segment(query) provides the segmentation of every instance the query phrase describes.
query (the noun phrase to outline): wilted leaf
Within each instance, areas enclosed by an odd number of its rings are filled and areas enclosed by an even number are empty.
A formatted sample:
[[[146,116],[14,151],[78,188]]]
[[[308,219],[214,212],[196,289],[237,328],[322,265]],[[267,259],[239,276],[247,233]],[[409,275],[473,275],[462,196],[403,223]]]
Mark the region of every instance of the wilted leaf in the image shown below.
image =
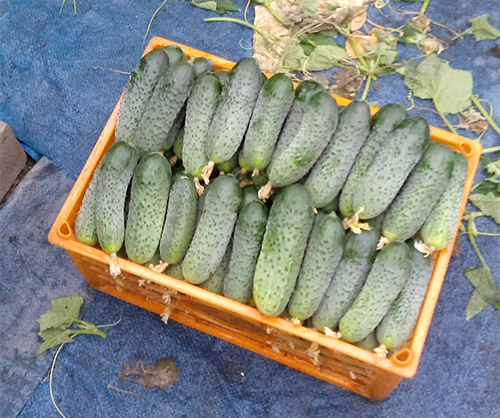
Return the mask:
[[[316,12],[316,5],[314,0],[298,0],[299,11],[300,10],[306,14],[308,16],[313,16]]]
[[[476,193],[470,196],[469,199],[475,206],[479,208],[484,215],[492,217],[496,222],[498,224],[500,224],[500,197],[496,196],[491,192],[487,194],[480,194]]]
[[[489,21],[490,14],[485,14],[468,20],[472,25],[464,32],[466,33],[475,35],[476,41],[490,39],[495,39],[500,37],[500,30],[492,26]]]
[[[213,11],[219,14],[224,14],[230,11],[241,11],[231,0],[191,0],[191,4],[197,7]]]
[[[330,68],[335,65],[341,60],[344,60],[349,58],[345,50],[341,47],[334,45],[318,45],[314,50],[309,56],[306,62],[306,71],[321,71]]]
[[[40,316],[40,317],[37,321],[40,325],[40,331],[42,332],[47,329],[52,328],[62,328],[69,327],[79,316],[80,310],[84,300],[82,296],[74,295],[73,296],[56,299],[51,301],[52,306],[50,310]]]
[[[378,39],[376,33],[372,33],[371,35],[367,35],[362,32],[354,32],[351,36],[350,40],[346,42],[346,51],[349,56],[353,58],[357,58],[358,56],[352,44],[353,42],[356,47],[361,54],[365,53],[364,45],[368,43],[375,43]]]
[[[415,70],[409,70],[403,78],[407,87],[412,90],[414,95],[423,99],[432,99],[437,107],[444,113],[458,113],[468,108],[471,104],[470,97],[472,93],[473,80],[471,72],[467,71],[454,69],[450,67],[448,62],[439,58],[436,54],[431,54],[422,61]]]
[[[293,43],[288,46],[282,53],[283,63],[283,67],[290,70],[303,70],[304,63],[307,57],[302,47],[297,44]]]
[[[459,128],[466,129],[470,130],[477,134],[481,134],[487,129],[489,125],[484,116],[478,111],[473,107],[472,107],[459,114],[459,123],[454,127],[458,129]]]
[[[68,343],[74,341],[70,336],[73,330],[62,328],[50,328],[40,332],[39,334],[44,340],[40,346],[36,354],[37,355],[41,354],[50,348],[63,343]]]
[[[364,81],[365,77],[357,71],[353,69],[345,68],[341,68],[338,72],[334,74],[335,82],[331,89],[331,91],[339,95],[346,97],[354,97],[361,87]]]

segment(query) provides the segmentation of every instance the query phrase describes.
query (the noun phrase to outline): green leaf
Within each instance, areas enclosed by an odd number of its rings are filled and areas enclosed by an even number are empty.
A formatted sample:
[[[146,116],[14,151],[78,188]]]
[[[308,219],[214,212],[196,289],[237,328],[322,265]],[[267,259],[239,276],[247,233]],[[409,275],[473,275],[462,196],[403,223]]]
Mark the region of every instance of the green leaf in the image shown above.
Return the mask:
[[[488,266],[483,266],[481,267],[470,267],[465,269],[465,275],[473,285],[475,289],[488,304],[494,305],[498,308],[500,308],[500,286],[495,281]]]
[[[496,223],[500,225],[500,197],[494,195],[494,193],[482,194],[475,193],[468,198],[475,206],[479,208],[484,215],[492,217],[496,222]]]
[[[435,54],[431,54],[422,61],[415,70],[408,70],[404,78],[405,83],[408,88],[412,90],[414,95],[422,99],[432,99],[437,107],[444,113],[449,113],[456,114],[466,109],[471,106],[471,102],[470,97],[472,93],[473,81],[471,72],[451,68],[448,62],[440,58]]]
[[[404,33],[398,37],[398,42],[403,42],[407,45],[418,45],[426,39],[427,37],[426,33],[416,27],[409,22],[407,22],[400,30]]]
[[[329,37],[331,35],[326,35],[322,32],[318,32],[314,33],[309,33],[302,37],[299,44],[304,51],[306,55],[310,55],[317,46],[322,45],[327,45],[340,46],[339,44]]]
[[[479,184],[475,190],[476,193],[486,195],[490,193],[493,193],[495,197],[500,197],[500,180],[488,179],[484,179],[479,182]]]
[[[51,300],[52,308],[40,316],[40,318],[36,320],[40,325],[40,331],[42,332],[50,328],[62,328],[69,327],[79,316],[80,310],[84,300],[82,296],[74,295],[72,296]]]
[[[216,12],[221,15],[226,13],[230,11],[241,11],[231,0],[191,0],[191,3],[193,6],[209,10]]]
[[[377,30],[375,33],[379,41],[379,42],[384,43],[391,47],[391,49],[395,49],[398,40],[395,36],[390,33]]]
[[[472,25],[464,32],[469,33],[474,35],[477,41],[485,40],[490,39],[495,39],[500,37],[500,30],[491,25],[489,21],[490,14],[485,14],[468,20]]]
[[[334,45],[318,45],[314,50],[308,58],[306,64],[306,71],[321,71],[332,67],[336,65],[341,60],[349,59],[349,55],[347,53],[344,48]]]
[[[384,67],[389,66],[396,61],[399,55],[398,51],[392,49],[388,44],[382,43],[364,43],[365,52],[364,57],[375,61],[379,55],[379,66]]]
[[[298,0],[298,6],[299,10],[303,11],[307,16],[314,16],[316,12],[316,5],[314,0]]]
[[[469,320],[490,305],[490,304],[483,299],[480,293],[475,289],[467,305],[466,310],[466,320]]]
[[[71,335],[73,330],[62,328],[50,328],[40,332],[39,334],[44,340],[40,346],[36,354],[37,356],[44,352],[50,348],[63,343],[68,343],[73,341]]]
[[[490,174],[495,177],[499,177],[500,175],[500,159],[496,160],[494,160],[487,163],[484,167],[484,171],[489,174]]]
[[[303,49],[298,44],[292,43],[286,47],[282,54],[283,63],[283,67],[290,70],[302,70],[305,61],[307,57]]]

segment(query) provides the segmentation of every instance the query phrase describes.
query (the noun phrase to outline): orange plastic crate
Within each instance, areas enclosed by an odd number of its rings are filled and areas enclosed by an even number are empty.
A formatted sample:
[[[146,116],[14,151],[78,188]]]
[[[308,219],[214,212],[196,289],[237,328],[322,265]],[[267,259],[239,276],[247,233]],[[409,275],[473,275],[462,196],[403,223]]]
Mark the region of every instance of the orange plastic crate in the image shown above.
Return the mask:
[[[436,255],[434,271],[414,334],[401,350],[389,358],[378,359],[370,352],[348,343],[328,337],[314,329],[294,325],[289,321],[279,317],[266,317],[254,308],[152,270],[123,258],[117,258],[123,276],[114,279],[109,273],[109,255],[99,249],[78,242],[75,238],[73,225],[87,187],[98,164],[114,141],[114,132],[120,104],[120,99],[99,138],[90,156],[49,233],[49,241],[67,250],[90,286],[159,314],[168,313],[172,319],[250,350],[317,377],[371,398],[384,399],[396,388],[402,378],[409,378],[415,375],[451,255],[458,228],[451,243]],[[460,213],[462,217],[481,155],[481,143],[437,128],[430,127],[433,141],[445,143],[466,155],[469,166]],[[159,37],[154,37],[144,52],[170,45],[179,45],[189,57],[206,57],[211,59],[217,69],[231,69],[235,63],[226,59]],[[347,104],[351,100],[338,96],[334,96],[340,106]],[[374,114],[378,109],[372,108]]]

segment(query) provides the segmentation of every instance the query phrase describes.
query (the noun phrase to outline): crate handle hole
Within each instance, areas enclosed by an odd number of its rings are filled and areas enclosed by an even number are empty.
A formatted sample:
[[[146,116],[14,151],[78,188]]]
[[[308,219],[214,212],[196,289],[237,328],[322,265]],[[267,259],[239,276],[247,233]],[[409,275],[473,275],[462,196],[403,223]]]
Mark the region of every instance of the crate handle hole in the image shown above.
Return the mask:
[[[59,228],[59,235],[64,238],[66,238],[70,237],[71,233],[69,226],[67,222],[65,222],[61,224]]]
[[[401,366],[406,366],[412,359],[412,353],[410,349],[404,349],[398,352],[391,358],[396,365]]]
[[[472,152],[472,150],[471,146],[467,143],[461,143],[460,146],[460,148],[462,151],[466,156],[470,156]]]

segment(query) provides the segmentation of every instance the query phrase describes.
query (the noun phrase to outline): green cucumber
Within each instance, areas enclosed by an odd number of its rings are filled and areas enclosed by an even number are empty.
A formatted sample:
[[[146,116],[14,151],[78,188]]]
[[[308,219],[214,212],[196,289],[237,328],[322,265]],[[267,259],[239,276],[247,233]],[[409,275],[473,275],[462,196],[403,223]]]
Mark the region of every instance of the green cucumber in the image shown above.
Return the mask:
[[[420,161],[410,174],[405,184],[389,208],[383,223],[382,233],[387,239],[404,241],[410,238],[420,229],[447,186],[453,167],[453,153],[446,144],[434,143],[429,147]]]
[[[265,82],[259,94],[245,138],[243,147],[239,158],[240,166],[248,171],[263,170],[267,167],[270,161],[279,135],[283,124],[292,104],[294,97],[294,90],[293,83],[290,77],[282,73],[278,73]]]
[[[167,151],[171,149],[178,137],[180,132],[183,128],[185,122],[186,110],[186,106],[183,106],[177,115],[171,127],[168,132],[161,149],[164,151]]]
[[[198,200],[198,196],[191,177],[190,176],[181,174],[176,177],[172,186],[169,197],[169,202],[160,243],[160,255],[163,260],[170,264],[179,263],[187,251],[195,230]]]
[[[252,58],[244,58],[235,65],[230,74],[228,83],[224,87],[218,106],[210,127],[206,149],[206,154],[209,160],[215,164],[228,160],[236,153],[242,141],[252,114],[262,82],[260,69],[256,60]]]
[[[295,97],[279,137],[273,156],[278,156],[285,150],[286,150],[295,137],[301,126],[305,114],[309,107],[309,102],[312,97],[319,92],[325,91],[321,85],[314,81],[310,80],[302,81],[295,91]]]
[[[181,128],[178,135],[177,139],[175,140],[174,147],[174,152],[178,159],[178,160],[182,160],[183,155],[182,153],[183,149],[184,135],[184,128]]]
[[[372,331],[370,334],[355,344],[358,346],[365,349],[365,350],[372,351],[379,346],[376,335],[376,331]]]
[[[121,141],[115,143],[108,151],[104,157],[101,164],[101,170],[97,181],[96,204],[96,229],[99,242],[103,250],[111,254],[119,251],[123,244],[125,233],[125,201],[128,187],[138,160],[138,153],[135,147],[127,142]]]
[[[235,178],[229,175],[225,175],[217,178],[207,190],[202,213],[190,246],[184,259],[182,269],[183,275],[188,282],[195,284],[199,284],[209,279],[210,275],[214,273],[222,259],[232,234],[241,202],[241,187]]]
[[[297,318],[302,321],[312,316],[317,309],[327,289],[342,256],[345,234],[344,228],[340,219],[334,214],[319,214],[315,216],[315,220],[311,234],[307,245],[307,249],[303,260],[301,270],[295,288],[288,305],[288,310],[291,316]]]
[[[171,67],[160,80],[154,92],[135,133],[134,142],[139,151],[143,154],[160,150],[168,133],[190,92],[194,82],[194,70],[191,64],[186,62],[182,62]]]
[[[355,211],[352,205],[353,197],[357,186],[375,159],[377,154],[386,144],[388,136],[395,126],[405,118],[409,116],[405,108],[399,104],[392,103],[384,106],[376,113],[372,120],[370,133],[359,153],[343,187],[340,197],[339,206],[342,215],[349,218],[353,216]]]
[[[182,274],[182,264],[178,263],[180,264],[169,264],[164,272],[167,275],[175,278],[180,280],[184,280],[184,278]]]
[[[169,45],[163,48],[163,49],[167,54],[169,59],[170,65],[171,66],[173,66],[179,63],[186,61],[186,57],[184,52],[179,46],[175,45]]]
[[[237,167],[238,163],[238,155],[236,154],[229,159],[223,162],[216,164],[215,168],[219,171],[225,174],[225,173],[229,173]]]
[[[186,118],[183,149],[183,163],[188,173],[195,178],[200,178],[204,167],[208,161],[205,152],[205,145],[207,141],[209,127],[215,113],[221,92],[221,84],[218,77],[211,73],[206,73],[197,79],[187,102]]]
[[[364,211],[360,215],[360,219],[368,219],[376,217],[388,207],[399,191],[413,168],[421,158],[429,142],[429,127],[427,121],[422,117],[408,117],[401,122],[392,130],[386,145],[377,155],[374,161],[358,184],[352,202],[352,207],[355,212],[364,207]]]
[[[97,243],[96,218],[96,206],[97,184],[100,171],[100,164],[96,169],[94,173],[87,189],[84,195],[80,209],[74,223],[76,239],[80,242],[92,246]]]
[[[347,311],[357,296],[363,285],[374,261],[377,251],[376,249],[380,233],[374,228],[368,231],[363,231],[359,234],[356,234],[351,231],[347,234],[342,256],[339,264],[333,275],[333,277],[319,306],[312,318],[312,323],[315,328],[321,331],[326,327],[332,329],[336,329],[341,319]]]
[[[315,207],[320,208],[327,204],[338,195],[349,173],[357,155],[368,135],[371,119],[369,105],[363,101],[353,101],[341,110],[338,120],[338,124],[332,139],[312,169],[310,174],[305,183],[305,184],[312,196]]]
[[[138,263],[143,264],[153,257],[159,245],[168,200],[171,180],[171,170],[169,162],[162,154],[156,152],[148,154],[141,159],[135,171],[132,182],[129,211],[128,212],[125,236],[125,246],[128,258]]]
[[[398,348],[405,342],[412,332],[417,322],[432,274],[433,268],[433,264],[432,257],[427,257],[412,247],[411,250],[411,273],[407,282],[376,330],[377,340],[391,350]]]
[[[212,61],[210,59],[202,57],[198,57],[193,60],[193,64],[195,71],[195,77],[197,78],[204,74],[205,73],[214,71],[214,65]]]
[[[239,214],[236,224],[233,239],[233,247],[227,274],[224,281],[223,291],[225,296],[246,303],[252,298],[253,278],[265,231],[268,217],[268,211],[264,204],[258,199],[255,191],[256,199],[245,205]]]
[[[160,49],[154,49],[142,58],[131,73],[120,108],[118,119],[116,124],[115,137],[115,141],[129,141],[134,140],[134,133],[147,107],[156,86],[160,78],[166,71],[169,65],[168,57],[164,50]]]
[[[303,177],[311,168],[324,150],[331,138],[337,124],[338,116],[338,107],[334,98],[329,94],[325,92],[319,92],[310,99],[308,103],[308,108],[303,115],[302,122],[293,139],[288,143],[288,147],[279,153],[275,151],[267,170],[269,181],[273,186],[280,187],[284,187],[297,181]]]
[[[338,213],[339,205],[339,196],[337,195],[336,197],[332,199],[329,203],[322,207],[321,210],[326,213],[331,213],[333,212]]]
[[[229,80],[229,74],[230,74],[228,70],[220,70],[216,72],[216,74],[218,77],[222,86],[226,85]]]
[[[340,321],[339,328],[344,340],[350,342],[358,342],[364,338],[377,327],[402,289],[411,272],[411,255],[409,247],[405,242],[393,241],[383,248],[378,254],[371,270],[361,291],[352,305]]]
[[[211,275],[209,279],[201,283],[200,287],[215,293],[222,295],[223,291],[225,278],[228,272],[228,268],[231,254],[231,250],[232,246],[230,241],[227,247],[226,251],[219,265],[213,274]]]
[[[421,231],[423,241],[429,246],[433,246],[436,250],[440,250],[447,246],[452,239],[457,225],[465,180],[468,172],[468,165],[466,157],[458,151],[454,151],[453,166],[452,174],[445,190],[425,221]]]
[[[271,209],[254,277],[253,297],[259,310],[265,315],[276,316],[283,312],[293,291],[307,243],[308,238],[314,219],[314,212],[311,198],[306,188],[299,184],[294,184],[282,190],[276,198]]]
[[[240,208],[240,211],[249,203],[253,201],[258,200],[258,189],[254,186],[250,185],[242,188],[242,200]]]
[[[266,173],[265,172],[261,172],[256,175],[251,177],[252,182],[255,186],[260,187],[261,187],[267,184],[269,180]]]

